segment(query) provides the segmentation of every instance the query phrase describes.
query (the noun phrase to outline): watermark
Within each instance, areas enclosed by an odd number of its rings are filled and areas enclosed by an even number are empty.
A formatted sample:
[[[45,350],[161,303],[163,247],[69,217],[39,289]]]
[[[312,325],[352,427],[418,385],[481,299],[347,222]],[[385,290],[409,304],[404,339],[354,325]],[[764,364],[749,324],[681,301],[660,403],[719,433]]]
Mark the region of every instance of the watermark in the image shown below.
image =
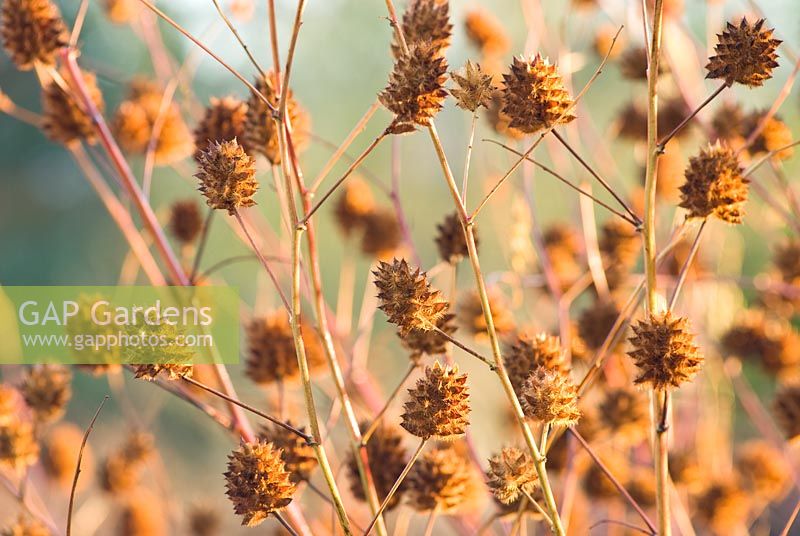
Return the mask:
[[[21,364],[54,363],[95,365],[114,364],[237,364],[239,355],[239,303],[238,289],[230,287],[70,286],[7,286],[0,288],[0,351],[0,364]]]

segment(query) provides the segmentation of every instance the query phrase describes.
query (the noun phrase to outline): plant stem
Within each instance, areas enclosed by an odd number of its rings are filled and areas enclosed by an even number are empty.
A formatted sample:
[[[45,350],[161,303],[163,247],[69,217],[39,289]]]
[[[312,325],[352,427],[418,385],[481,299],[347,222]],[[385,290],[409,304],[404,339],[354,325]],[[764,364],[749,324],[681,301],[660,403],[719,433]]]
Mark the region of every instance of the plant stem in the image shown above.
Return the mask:
[[[181,378],[188,383],[208,392],[228,402],[232,403],[281,427],[288,431],[297,435],[305,441],[310,444],[314,443],[314,438],[308,435],[275,417],[269,415],[239,400],[229,396],[221,392],[190,377],[184,376]]]
[[[79,476],[82,470],[81,465],[86,444],[91,433],[94,427],[95,423],[109,396],[105,395],[103,399],[100,403],[84,434],[79,449],[78,456],[70,493],[66,525],[66,536],[71,536],[72,532],[72,520],[74,508],[74,502]],[[22,497],[24,500],[24,493]]]
[[[692,263],[698,251],[703,231],[705,228],[708,220],[704,219],[701,224],[687,257],[680,271],[678,279],[668,306],[668,310],[673,310],[675,306],[680,293],[687,276]]]
[[[469,173],[471,158],[478,115],[477,110],[472,113],[471,123],[468,146],[467,147],[464,166],[461,193],[461,197],[466,203]]]
[[[657,150],[659,154],[663,154],[669,141],[679,132],[704,108],[728,87],[727,83],[724,83],[716,90],[688,116],[682,120],[680,124],[679,124],[657,144]]]
[[[644,261],[646,276],[646,308],[648,316],[655,314],[657,302],[655,218],[657,170],[659,153],[658,137],[658,75],[662,42],[663,20],[663,0],[655,0],[653,13],[652,40],[648,70],[648,118],[647,141],[647,162],[645,184],[645,213],[643,233],[644,243]],[[658,535],[663,536],[671,536],[671,520],[669,508],[667,439],[666,432],[660,425],[662,410],[657,390],[652,391],[652,413],[654,462],[656,475],[656,502],[658,518]],[[665,402],[670,396],[667,392]]]
[[[281,287],[276,275],[271,268],[268,262],[261,252],[254,239],[244,222],[238,210],[234,211],[233,215],[247,238],[252,248],[271,280],[286,310],[291,312],[291,307],[287,298]]]
[[[199,268],[208,240],[211,224],[215,210],[213,208],[209,207],[204,221],[200,239],[198,245],[198,247],[195,253],[191,272],[189,277],[190,281],[194,286]]]
[[[438,504],[431,512],[425,527],[424,536],[431,536],[433,533],[433,528],[435,524],[435,521],[439,511]]]
[[[361,440],[361,445],[363,446],[367,444],[369,440],[380,424],[383,416],[399,393],[405,383],[413,372],[415,370],[420,366],[418,362],[412,362],[400,381],[390,395],[382,408],[374,418],[368,429],[363,434]]]
[[[217,0],[212,0],[213,4],[226,25],[239,43],[250,61],[259,73],[261,77],[265,77],[265,73],[256,60],[232,23],[225,13]]]
[[[367,527],[364,533],[364,536],[369,536],[377,520],[388,505],[394,495],[412,468],[429,439],[423,438],[420,442],[418,447],[409,460],[403,470],[394,483],[392,487],[380,506],[379,510]]]

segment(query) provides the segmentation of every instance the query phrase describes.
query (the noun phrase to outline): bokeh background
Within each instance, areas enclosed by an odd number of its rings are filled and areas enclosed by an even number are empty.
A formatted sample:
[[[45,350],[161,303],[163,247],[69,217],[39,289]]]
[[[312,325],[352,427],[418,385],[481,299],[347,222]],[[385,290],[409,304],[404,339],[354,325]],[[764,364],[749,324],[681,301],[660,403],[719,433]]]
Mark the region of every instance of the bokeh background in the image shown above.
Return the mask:
[[[46,140],[39,130],[0,113],[0,282],[4,285],[97,285],[117,283],[128,247],[66,150]],[[74,394],[66,419],[84,427],[104,393],[115,392],[90,439],[95,459],[121,442],[137,422],[156,435],[160,460],[153,486],[176,515],[173,533],[181,534],[180,513],[187,503],[209,501],[224,515],[227,534],[236,534],[237,522],[223,496],[223,473],[231,440],[200,413],[151,385],[125,377],[111,390],[107,380],[76,372]],[[310,0],[306,10],[291,81],[296,97],[311,113],[315,135],[337,145],[376,98],[391,68],[390,31],[381,0]],[[453,69],[479,54],[467,41],[462,26],[465,11],[481,3],[501,19],[511,37],[513,54],[534,47],[573,73],[574,88],[581,88],[601,59],[593,47],[598,29],[625,25],[622,36],[628,47],[642,42],[637,2],[604,1],[602,10],[580,11],[567,2],[454,0],[450,3],[455,37],[446,57]],[[646,86],[624,79],[612,62],[579,106],[579,115],[592,117],[583,150],[590,158],[611,158],[618,171],[610,181],[623,192],[631,192],[640,182],[641,149],[613,134],[616,115],[631,99],[642,97]],[[436,225],[452,206],[426,133],[417,133],[400,140],[401,198],[423,266],[432,268],[438,261],[433,237]],[[124,96],[126,85],[135,75],[153,75],[150,53],[132,28],[109,23],[97,2],[92,2],[80,41],[82,66],[96,72],[110,112]],[[702,254],[710,265],[729,275],[753,275],[764,268],[773,245],[783,238],[780,221],[759,203],[751,203],[746,224],[735,229],[714,223]],[[490,280],[502,282],[509,275],[513,246],[509,239],[519,193],[510,183],[493,201],[479,221],[482,262]],[[254,71],[208,0],[172,0],[160,6],[242,73]],[[210,96],[247,95],[244,86],[165,23],[157,26],[176,63],[193,54],[199,61],[191,85],[199,103],[206,104]],[[336,232],[330,205],[320,212],[318,228],[328,302],[335,304],[343,258],[356,259],[355,305],[361,302],[370,262]],[[501,416],[489,410],[502,396],[492,375],[464,359],[476,397],[473,426],[483,431],[474,437],[482,454],[497,446],[491,431],[502,427]],[[750,11],[748,2],[726,1],[709,8],[705,1],[688,0],[679,24],[694,36],[701,52],[710,32],[721,28],[722,21]],[[371,369],[388,390],[404,371],[407,362],[391,328],[378,316],[369,354]],[[154,176],[152,202],[164,223],[170,203],[188,197],[198,198],[190,158],[175,168],[158,167]],[[476,136],[470,202],[474,204],[488,185],[513,161],[502,149],[479,140],[497,137],[482,120]],[[536,216],[544,223],[579,220],[577,199],[571,191],[543,175],[536,180]],[[263,312],[278,304],[255,262],[235,264],[219,272],[226,282],[239,287],[243,301]],[[18,105],[38,112],[41,92],[34,74],[18,72],[5,56],[0,55],[0,88]],[[452,165],[460,175],[470,118],[450,102],[436,120]],[[759,4],[779,37],[798,49],[798,12],[794,0],[761,0]],[[246,21],[233,20],[262,65],[270,64],[265,2],[256,1],[253,15]],[[551,329],[555,322],[552,304],[533,291],[511,300],[520,321]],[[772,81],[760,90],[733,89],[746,109],[768,107],[793,67],[784,58]],[[235,239],[219,214],[203,265],[249,251]],[[748,291],[735,284],[714,288],[717,307],[704,321],[724,325]],[[112,534],[114,511],[100,499],[79,503],[79,522],[90,528],[95,520],[97,534]],[[256,208],[277,230],[279,221],[274,191],[262,168],[263,181]],[[388,182],[390,171],[390,143],[385,143],[365,162],[370,174]],[[302,159],[306,175],[313,178],[330,154],[329,146],[313,141]],[[231,367],[241,396],[254,404],[267,404],[275,393],[260,391],[244,378],[239,367]],[[391,119],[381,108],[349,151],[356,155]],[[284,54],[296,3],[280,0],[276,2]],[[45,484],[39,491],[48,498],[59,523],[66,512],[65,497]],[[544,146],[536,155],[584,181],[585,177],[562,154],[553,160]],[[782,109],[781,116],[797,132],[798,97],[793,94]],[[529,34],[526,22],[538,8],[543,10],[547,25]],[[66,21],[72,23],[79,3],[74,0],[59,2]],[[746,419],[734,419],[738,434],[752,434]],[[684,147],[688,155],[704,140],[697,134]],[[197,122],[197,109],[185,111],[190,127]],[[12,382],[19,371],[6,366],[3,377]],[[463,286],[469,285],[471,276],[465,265],[460,273]],[[133,158],[134,173],[141,177],[143,161]],[[796,159],[787,163],[789,178],[794,179]],[[757,385],[765,381],[756,370],[748,371]],[[325,393],[319,393],[322,408],[330,407]],[[532,276],[539,272],[534,258],[528,268]],[[700,299],[690,287],[686,300]]]

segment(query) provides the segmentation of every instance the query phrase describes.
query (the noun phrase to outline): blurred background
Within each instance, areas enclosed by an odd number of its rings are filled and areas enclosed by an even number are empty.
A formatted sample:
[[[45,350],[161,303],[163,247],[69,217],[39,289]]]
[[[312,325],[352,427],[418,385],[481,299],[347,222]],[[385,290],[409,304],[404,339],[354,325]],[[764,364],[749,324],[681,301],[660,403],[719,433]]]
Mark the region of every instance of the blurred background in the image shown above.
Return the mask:
[[[0,282],[4,285],[116,285],[129,248],[67,151],[46,139],[39,130],[0,113]],[[175,515],[170,534],[181,534],[187,504],[209,504],[221,514],[227,534],[237,534],[238,522],[224,497],[223,473],[232,440],[201,413],[150,384],[122,376],[111,380],[76,371],[73,397],[65,420],[84,428],[104,393],[113,393],[90,440],[94,460],[120,445],[137,422],[155,435],[158,454],[152,488]],[[292,88],[299,102],[310,112],[315,137],[301,158],[307,178],[314,176],[385,86],[392,63],[389,47],[391,35],[383,1],[311,0],[306,10],[292,75]],[[446,57],[453,70],[480,56],[464,35],[463,22],[467,12],[480,4],[501,19],[512,43],[504,62],[523,52],[542,52],[569,74],[574,95],[585,84],[602,58],[596,49],[599,34],[625,25],[618,45],[621,52],[643,43],[639,2],[603,0],[598,8],[581,9],[567,2],[451,0],[454,39]],[[193,128],[210,97],[231,95],[247,98],[245,87],[168,25],[143,12],[140,21],[122,25],[110,23],[100,2],[91,2],[80,40],[81,67],[96,72],[110,117],[134,76],[154,76],[152,56],[140,37],[147,27],[158,31],[176,65],[190,57],[193,101],[184,103],[185,120]],[[539,275],[536,256],[511,238],[531,215],[512,178],[483,212],[479,224],[481,259],[489,280],[502,287],[519,323],[552,330],[557,322],[552,303],[538,291],[506,283]],[[591,160],[610,162],[610,183],[631,198],[642,182],[643,147],[619,136],[619,113],[632,101],[641,102],[646,84],[625,79],[613,59],[578,107],[581,153]],[[436,266],[439,261],[433,238],[436,226],[453,207],[427,134],[420,132],[396,140],[400,165],[400,197],[423,269]],[[701,257],[708,268],[728,276],[754,276],[766,268],[772,249],[785,235],[781,221],[760,202],[750,202],[744,226],[711,225]],[[671,64],[682,70],[688,58],[705,58],[709,40],[727,21],[754,10],[747,1],[710,2],[686,0],[683,13],[670,23],[665,40],[672,35],[695,38],[669,49]],[[334,223],[332,203],[319,212],[318,225],[326,299],[336,306],[344,265],[354,261],[353,323],[365,292],[375,292],[367,280],[372,259],[360,254],[357,242],[343,240]],[[253,77],[252,67],[209,1],[174,0],[159,5],[239,71]],[[477,445],[483,457],[498,445],[493,431],[503,430],[505,416],[494,411],[503,397],[493,375],[463,356],[458,359],[471,376]],[[478,125],[472,164],[469,203],[473,206],[513,161],[504,149],[481,140],[499,137],[483,119]],[[368,353],[370,369],[388,394],[407,367],[406,355],[381,314],[377,315]],[[190,157],[176,165],[156,167],[152,188],[153,205],[165,225],[172,202],[188,198],[199,200]],[[751,291],[734,283],[704,289],[688,287],[685,301],[716,305],[702,308],[709,334],[719,333]],[[237,286],[247,307],[263,313],[280,304],[256,262],[241,262],[217,272],[218,281]],[[576,195],[550,177],[536,174],[535,215],[542,225],[580,221]],[[265,2],[239,0],[233,22],[262,65],[271,65]],[[450,100],[436,121],[453,169],[460,176],[471,118]],[[34,73],[17,71],[5,56],[0,56],[0,87],[19,107],[40,111],[40,89]],[[758,3],[778,37],[798,50],[798,15],[794,0],[762,0]],[[107,502],[95,498],[78,501],[79,534],[114,534],[115,512]],[[784,57],[774,79],[761,89],[735,88],[725,93],[749,110],[769,107],[793,67]],[[203,267],[250,250],[235,239],[220,212],[213,227]],[[254,208],[276,231],[280,230],[276,195],[263,161],[258,163],[262,185]],[[581,182],[589,179],[556,145],[543,144],[536,157]],[[384,143],[366,160],[364,172],[388,184],[391,170],[391,143]],[[276,393],[259,389],[245,378],[240,367],[231,367],[240,397],[256,405],[269,405]],[[66,515],[66,496],[34,470],[34,478],[59,524]],[[357,155],[389,123],[391,114],[380,108],[348,152]],[[276,1],[283,55],[294,15],[295,2]],[[702,82],[702,70],[686,76],[687,91],[697,103],[716,85]],[[781,118],[797,133],[798,98],[793,94],[781,110]],[[705,141],[699,130],[680,143],[686,159]],[[659,241],[666,240],[673,208],[663,206]],[[743,437],[754,434],[746,418],[733,418],[734,432]],[[65,20],[71,26],[79,1],[59,2]],[[324,413],[330,406],[330,381],[321,379],[325,387],[318,393]],[[756,369],[746,369],[756,387],[770,382]],[[466,263],[458,271],[463,288],[473,283]],[[448,289],[449,275],[439,270],[434,282]],[[302,419],[301,399],[292,393],[295,418]],[[143,174],[142,158],[130,158],[136,176]],[[4,381],[14,381],[20,371],[5,366]],[[787,177],[794,179],[797,159],[786,162]],[[374,188],[378,202],[388,207],[391,201]],[[339,163],[328,180],[328,185],[347,165]],[[12,498],[2,495],[0,502],[12,509]],[[596,208],[598,222],[608,214]],[[81,479],[92,480],[91,469]],[[389,412],[396,417],[400,403]]]

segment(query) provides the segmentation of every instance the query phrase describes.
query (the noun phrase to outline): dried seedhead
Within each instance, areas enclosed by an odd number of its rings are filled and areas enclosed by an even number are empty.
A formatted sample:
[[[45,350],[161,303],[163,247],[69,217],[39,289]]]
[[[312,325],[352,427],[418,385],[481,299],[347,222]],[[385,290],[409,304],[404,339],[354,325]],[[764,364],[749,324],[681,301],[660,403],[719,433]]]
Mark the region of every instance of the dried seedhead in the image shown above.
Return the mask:
[[[420,43],[429,42],[441,55],[449,45],[451,37],[452,25],[449,21],[449,0],[412,0],[403,15],[401,25],[407,47]],[[396,36],[392,46],[392,51],[395,57],[400,57],[404,51]]]
[[[694,343],[694,335],[690,334],[688,319],[681,317],[675,317],[669,312],[660,314],[651,315],[649,321],[639,321],[638,325],[633,325],[634,336],[629,339],[633,347],[628,353],[633,358],[639,373],[633,382],[637,384],[646,384],[655,389],[679,388],[683,383],[691,381],[702,365],[703,357]]]
[[[489,458],[489,468],[487,472],[488,486],[496,499],[503,504],[508,504],[515,501],[524,494],[532,495],[538,484],[538,476],[533,461],[528,453],[514,447],[504,447],[500,453]]]
[[[222,142],[237,139],[246,151],[247,149],[245,141],[245,124],[247,116],[248,104],[234,97],[215,98],[211,97],[209,106],[205,110],[202,118],[194,129],[195,160],[199,161],[202,152],[207,149],[210,142]]]
[[[471,291],[459,302],[457,311],[460,323],[468,332],[478,338],[482,338],[488,336],[488,328],[480,297],[477,291]],[[514,332],[515,324],[513,315],[500,291],[493,287],[488,290],[489,307],[495,331],[499,334],[504,334]]]
[[[562,79],[555,66],[550,64],[548,60],[537,55],[531,59],[519,58],[515,57],[508,73],[503,75],[504,85],[502,90],[504,106],[502,110],[511,120],[509,126],[530,134],[540,130],[571,122],[575,117],[570,110],[574,102],[564,87]]]
[[[525,382],[522,391],[523,410],[527,416],[547,424],[558,426],[571,426],[577,423],[581,415],[578,405],[577,388],[568,376],[557,371],[539,367],[532,372]]]
[[[198,237],[203,228],[204,220],[197,202],[193,199],[188,199],[176,202],[171,206],[170,213],[169,228],[173,236],[180,242],[184,244],[190,244]]]
[[[753,309],[744,312],[736,322],[722,337],[722,346],[729,353],[742,358],[751,359],[758,363],[768,372],[780,378],[786,379],[797,377],[800,364],[800,338],[787,319],[767,314],[765,310]]]
[[[41,457],[42,466],[50,480],[65,490],[70,488],[74,476],[75,466],[84,433],[81,429],[74,425],[63,423],[55,426],[45,437],[42,442]],[[82,461],[82,470],[88,475],[82,475],[82,481],[86,484],[85,479],[92,471],[93,465],[91,447],[87,444],[84,449]]]
[[[245,365],[245,373],[254,382],[261,385],[266,385],[278,382],[288,382],[297,381],[300,377],[300,373],[295,344],[289,319],[282,310],[253,319],[246,328],[248,355]],[[322,346],[312,327],[305,324],[301,324],[307,362],[311,373],[321,370],[326,363]]]
[[[429,512],[435,509],[440,513],[447,514],[465,510],[473,504],[481,488],[481,484],[477,474],[472,468],[469,460],[453,446],[436,448],[424,453],[414,466],[407,480],[407,490],[410,506],[418,512]]]
[[[411,434],[424,439],[434,438],[443,439],[451,439],[464,434],[469,423],[470,408],[466,374],[459,374],[457,366],[442,366],[437,360],[432,367],[426,367],[423,377],[418,380],[414,388],[408,390],[409,398],[405,403],[401,426]]]
[[[207,205],[215,209],[227,210],[229,214],[234,214],[240,207],[247,207],[255,205],[253,197],[258,188],[258,183],[255,177],[255,160],[245,152],[236,139],[233,140],[221,142],[215,141],[210,143],[206,149],[199,156],[199,169],[195,176],[200,182],[200,190],[206,198]]]
[[[418,361],[425,355],[433,356],[445,354],[447,351],[448,339],[443,335],[439,331],[451,336],[458,329],[453,323],[455,315],[448,313],[440,318],[436,324],[437,330],[432,330],[413,329],[405,333],[397,332],[402,344],[410,353],[409,358],[413,361]]]
[[[379,307],[387,316],[388,321],[396,325],[402,336],[414,329],[427,331],[432,329],[447,311],[448,305],[438,290],[432,290],[424,272],[420,272],[419,268],[412,270],[404,259],[399,260],[395,259],[390,263],[381,261],[373,273],[375,277],[374,281],[378,291]]]
[[[738,26],[728,21],[726,28],[722,33],[717,35],[718,41],[715,47],[715,54],[709,58],[709,62],[706,67],[708,71],[706,78],[724,80],[728,86],[738,83],[751,87],[758,87],[771,78],[773,69],[778,67],[776,50],[782,41],[772,38],[774,30],[763,28],[765,20],[761,19],[752,25],[744,17]]]
[[[77,141],[84,141],[89,144],[94,144],[96,140],[95,127],[91,118],[85,109],[83,102],[77,98],[71,86],[64,87],[53,79],[44,86],[42,94],[42,108],[43,114],[42,127],[47,137],[53,141],[67,145]],[[102,113],[104,106],[103,96],[97,84],[94,73],[84,72],[81,74],[88,93],[95,107]],[[61,77],[67,80],[72,80],[68,77]]]
[[[226,479],[227,495],[232,503],[236,514],[242,516],[242,525],[250,527],[257,526],[271,514],[280,511],[291,503],[295,491],[295,487],[281,457],[281,451],[266,441],[259,441],[254,443],[243,443],[229,455],[228,468],[224,475]]]
[[[363,223],[363,233],[361,239],[361,250],[364,254],[381,260],[390,258],[396,254],[402,245],[403,237],[402,230],[395,210],[388,208],[379,208],[364,216]]]
[[[777,450],[765,441],[761,440],[753,440],[741,446],[736,458],[736,468],[741,477],[746,488],[758,498],[766,502],[770,502],[781,498],[786,490],[791,470],[787,463],[783,453]]]
[[[777,392],[774,399],[772,410],[778,424],[781,428],[788,439],[794,441],[800,434],[800,384],[794,383],[790,383],[782,386]]]
[[[375,210],[375,202],[368,183],[358,177],[350,177],[343,186],[334,208],[334,215],[339,228],[345,236],[349,237],[357,232],[363,231],[367,223],[367,219]]]
[[[702,149],[698,155],[691,158],[685,173],[685,183],[680,187],[681,195],[681,206],[689,212],[688,217],[705,218],[712,215],[731,224],[738,224],[742,222],[743,206],[748,197],[748,181],[744,176],[737,157],[729,146],[717,142]]]
[[[318,464],[314,449],[304,439],[294,432],[276,424],[270,424],[262,427],[258,438],[272,444],[275,449],[279,450],[286,469],[290,474],[291,481],[296,484],[302,481],[307,481]],[[300,431],[305,433],[305,428],[301,427]],[[291,425],[291,421],[286,424]]]
[[[710,483],[702,493],[696,498],[694,518],[714,534],[735,534],[745,530],[751,503],[750,498],[740,487],[736,479],[718,479]]]
[[[433,118],[441,109],[447,94],[444,84],[446,80],[447,66],[446,60],[439,54],[440,49],[428,41],[410,44],[408,52],[400,54],[395,63],[386,88],[378,96],[380,101],[395,117],[387,132],[393,134],[400,134],[413,131],[418,126],[429,126]]]
[[[1,420],[0,425],[0,466],[8,468],[20,473],[37,462],[39,455],[39,446],[35,437],[33,424],[16,416]]]
[[[610,299],[597,299],[594,303],[583,311],[578,320],[578,333],[581,340],[592,350],[598,350],[604,343],[606,339],[610,334],[620,314],[620,310],[616,302]]]
[[[492,94],[495,89],[492,84],[492,76],[484,72],[479,64],[475,64],[468,60],[465,65],[464,71],[464,75],[454,72],[450,73],[451,78],[455,83],[457,87],[450,89],[450,93],[457,100],[457,106],[474,113],[481,106],[487,107]]]
[[[468,255],[468,250],[465,233],[459,217],[455,212],[447,215],[443,221],[436,226],[437,231],[435,240],[440,256],[444,261],[452,264],[456,264],[466,256]],[[477,236],[475,240],[477,247]]]
[[[60,365],[37,365],[28,370],[21,383],[19,389],[26,403],[33,413],[36,422],[42,424],[53,422],[61,418],[64,414],[72,394],[71,384],[72,376],[70,369]]]
[[[522,333],[516,337],[503,354],[503,360],[506,371],[517,395],[521,395],[525,382],[532,372],[539,368],[543,368],[561,373],[565,375],[569,374],[570,368],[566,358],[566,352],[562,347],[558,337],[542,333],[532,336]]]
[[[489,57],[495,57],[504,55],[511,48],[511,42],[504,27],[494,14],[481,7],[476,7],[467,12],[464,22],[467,37],[475,46],[479,48],[483,55]]]
[[[54,66],[56,51],[67,44],[67,31],[56,4],[48,0],[4,0],[0,12],[0,32],[2,36],[4,48],[19,70],[31,70],[37,62],[43,65]]]
[[[597,414],[600,422],[600,429],[606,432],[615,438],[621,439],[629,443],[634,444],[645,438],[648,430],[649,416],[647,409],[647,402],[639,391],[627,388],[615,388],[607,391],[599,405]]]

